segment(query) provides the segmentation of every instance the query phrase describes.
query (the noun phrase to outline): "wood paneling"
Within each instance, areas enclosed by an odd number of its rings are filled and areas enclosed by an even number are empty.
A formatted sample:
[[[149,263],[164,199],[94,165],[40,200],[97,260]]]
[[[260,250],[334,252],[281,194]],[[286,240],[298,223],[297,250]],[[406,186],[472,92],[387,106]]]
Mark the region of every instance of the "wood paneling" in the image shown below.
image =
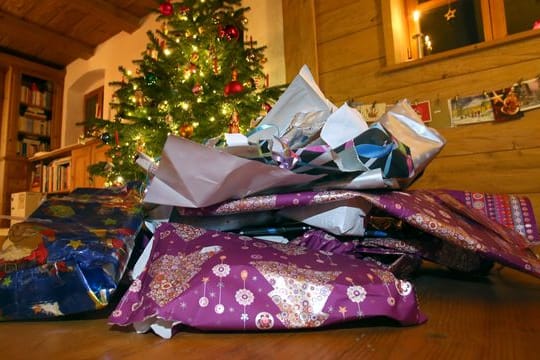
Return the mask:
[[[363,30],[367,28],[379,26],[381,17],[378,3],[380,1],[372,0],[364,0],[362,1],[316,1],[316,11],[317,39],[319,44],[338,39]],[[330,9],[325,10],[327,2],[333,4]],[[357,47],[358,44],[351,44],[350,48]]]
[[[312,0],[283,0],[283,32],[289,34],[295,34],[294,38],[289,38],[291,41],[284,42],[284,48],[286,71],[286,82],[292,81],[300,69],[304,64],[308,65],[315,79],[318,80],[317,40],[316,39],[315,8]]]
[[[0,2],[0,49],[9,53],[25,57],[34,61],[60,68],[79,58],[88,59],[93,53],[95,47],[111,37],[122,31],[132,32],[138,28],[142,19],[153,11],[158,9],[159,2],[154,0],[24,0],[5,0]]]

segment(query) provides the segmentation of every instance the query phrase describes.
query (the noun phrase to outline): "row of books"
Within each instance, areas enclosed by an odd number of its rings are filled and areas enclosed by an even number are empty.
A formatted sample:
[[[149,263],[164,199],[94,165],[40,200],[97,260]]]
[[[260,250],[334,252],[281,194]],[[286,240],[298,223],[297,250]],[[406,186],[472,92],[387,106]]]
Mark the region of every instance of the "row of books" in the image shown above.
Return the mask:
[[[48,90],[40,91],[36,85],[33,83],[29,85],[21,85],[21,102],[26,104],[40,107],[50,109],[52,104],[52,92]]]
[[[48,164],[39,163],[35,165],[32,175],[32,184],[31,188],[36,191],[44,192],[48,193],[53,192],[60,192],[69,191],[71,188],[71,157],[64,157],[52,161]]]
[[[17,142],[17,154],[26,157],[30,157],[34,155],[39,152],[46,151],[50,151],[50,145],[49,143],[38,138],[24,137]]]
[[[19,122],[18,131],[22,132],[44,136],[50,136],[50,121],[41,119],[36,119],[31,117],[25,116],[19,116]]]

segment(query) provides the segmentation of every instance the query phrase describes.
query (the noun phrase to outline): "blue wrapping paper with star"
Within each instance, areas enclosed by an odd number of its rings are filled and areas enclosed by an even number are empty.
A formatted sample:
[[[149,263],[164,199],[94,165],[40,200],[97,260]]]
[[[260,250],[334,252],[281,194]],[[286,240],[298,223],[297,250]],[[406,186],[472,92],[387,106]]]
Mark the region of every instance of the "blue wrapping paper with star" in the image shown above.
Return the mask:
[[[108,305],[111,296],[117,288],[134,248],[135,240],[144,220],[140,198],[134,190],[124,188],[98,189],[80,188],[67,195],[49,197],[26,221],[12,225],[5,240],[0,245],[0,320],[42,319],[96,310]]]

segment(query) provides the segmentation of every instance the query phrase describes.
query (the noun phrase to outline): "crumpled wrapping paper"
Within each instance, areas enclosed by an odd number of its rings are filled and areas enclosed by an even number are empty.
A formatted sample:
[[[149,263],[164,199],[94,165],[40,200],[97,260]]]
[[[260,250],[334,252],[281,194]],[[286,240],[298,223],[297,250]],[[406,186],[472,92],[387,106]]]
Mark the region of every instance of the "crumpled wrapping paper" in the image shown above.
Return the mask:
[[[165,144],[158,167],[148,187],[144,198],[145,202],[166,205],[198,208],[210,206],[231,199],[237,199],[256,194],[315,189],[404,189],[417,178],[428,164],[444,146],[445,140],[436,130],[426,127],[405,99],[400,101],[377,122],[369,127],[360,113],[346,104],[338,109],[328,101],[314,82],[307,69],[303,68],[300,73],[257,127],[250,132],[242,146],[220,147],[204,146],[176,136],[169,136]],[[305,147],[291,149],[288,136],[295,129],[301,129],[309,139]],[[321,114],[329,114],[324,122],[320,118]],[[299,119],[311,119],[304,125]],[[235,134],[229,138],[238,139],[241,135]],[[323,126],[318,130],[313,128],[317,124]],[[312,120],[315,113],[318,121]],[[293,138],[299,141],[297,133]]]

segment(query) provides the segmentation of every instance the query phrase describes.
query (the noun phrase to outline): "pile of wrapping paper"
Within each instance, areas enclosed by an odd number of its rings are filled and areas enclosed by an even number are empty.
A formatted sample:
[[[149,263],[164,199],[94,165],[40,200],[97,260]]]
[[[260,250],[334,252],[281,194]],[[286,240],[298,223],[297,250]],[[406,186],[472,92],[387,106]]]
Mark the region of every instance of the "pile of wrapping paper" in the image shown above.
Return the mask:
[[[198,144],[179,137],[169,136],[157,165],[142,154],[137,161],[153,174],[141,202],[166,214],[159,218],[147,218],[146,225],[153,235],[133,268],[130,286],[108,317],[111,325],[132,326],[139,332],[153,331],[166,339],[182,328],[218,331],[262,331],[315,328],[377,317],[388,318],[403,326],[426,322],[415,294],[413,273],[425,259],[458,271],[484,273],[496,262],[540,277],[540,261],[531,249],[540,242],[530,201],[526,198],[507,194],[486,194],[452,190],[407,190],[446,143],[435,130],[425,126],[405,99],[399,102],[370,127],[358,112],[346,104],[339,108],[327,101],[305,66],[265,118],[247,135],[225,134],[225,143]],[[4,285],[0,287],[0,307],[5,317],[24,317],[20,309],[33,310],[27,317],[54,309],[57,315],[68,312],[62,296],[57,294],[54,281],[68,269],[77,274],[96,304],[106,304],[106,294],[115,288],[140,221],[136,206],[105,202],[94,209],[101,224],[87,224],[85,218],[77,218],[80,233],[46,228],[44,223],[34,224],[44,247],[49,249],[48,260],[33,258],[33,267],[16,264],[17,271],[0,272],[0,284],[11,284],[5,274],[12,274],[20,289],[7,294],[20,297],[4,300]],[[33,277],[51,277],[44,300],[22,299],[21,294],[33,291],[14,277],[31,269]],[[59,262],[52,257],[51,247],[61,241],[68,254]],[[120,220],[104,213],[118,207],[131,215]],[[81,198],[71,196],[61,206],[87,206]],[[53,213],[45,208],[31,217],[46,219]],[[14,266],[2,259],[4,249],[0,249],[0,266]],[[95,251],[84,254],[78,249],[95,247]]]
[[[157,226],[152,240],[137,264],[133,283],[109,318],[112,325],[133,326],[139,332],[153,331],[167,339],[179,329],[190,327],[205,330],[274,330],[312,328],[376,317],[389,318],[402,325],[420,324],[426,320],[418,304],[411,275],[422,260],[429,260],[459,271],[485,273],[495,261],[540,277],[540,261],[530,248],[540,241],[529,199],[503,194],[484,194],[445,190],[406,190],[444,146],[445,141],[436,131],[425,126],[405,100],[399,102],[375,123],[369,127],[359,113],[346,104],[338,109],[324,97],[307,68],[303,68],[269,113],[248,135],[226,134],[226,144],[200,145],[175,136],[168,137],[159,164],[144,165],[154,174],[144,197],[144,202],[172,208],[171,216]]]

